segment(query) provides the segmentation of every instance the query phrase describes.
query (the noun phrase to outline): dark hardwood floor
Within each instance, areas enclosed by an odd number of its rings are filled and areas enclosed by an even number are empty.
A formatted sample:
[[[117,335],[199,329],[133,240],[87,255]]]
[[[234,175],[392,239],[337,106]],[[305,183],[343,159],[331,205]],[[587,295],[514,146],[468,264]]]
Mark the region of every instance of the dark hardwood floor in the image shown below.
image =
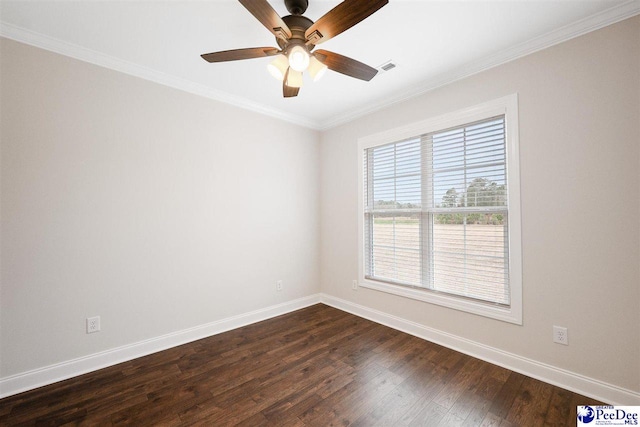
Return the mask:
[[[576,425],[576,405],[601,403],[593,400],[324,305],[318,305],[18,395],[0,400],[0,425],[157,425],[326,426],[330,425],[381,426],[499,426]]]

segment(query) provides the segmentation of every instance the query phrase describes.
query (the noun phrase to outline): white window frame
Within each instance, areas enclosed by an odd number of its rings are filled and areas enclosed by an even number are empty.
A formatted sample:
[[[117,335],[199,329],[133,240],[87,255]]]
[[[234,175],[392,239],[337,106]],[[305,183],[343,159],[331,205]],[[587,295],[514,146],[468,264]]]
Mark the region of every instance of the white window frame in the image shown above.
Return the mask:
[[[453,112],[358,139],[357,157],[358,171],[358,283],[360,287],[376,290],[475,314],[516,324],[522,325],[522,263],[519,153],[518,106],[518,94],[512,94],[483,104]],[[422,289],[373,280],[365,278],[364,255],[365,248],[364,221],[364,197],[363,156],[366,149],[397,142],[422,135],[461,126],[500,115],[505,115],[507,180],[509,189],[508,198],[509,273],[511,302],[509,307],[469,299]]]

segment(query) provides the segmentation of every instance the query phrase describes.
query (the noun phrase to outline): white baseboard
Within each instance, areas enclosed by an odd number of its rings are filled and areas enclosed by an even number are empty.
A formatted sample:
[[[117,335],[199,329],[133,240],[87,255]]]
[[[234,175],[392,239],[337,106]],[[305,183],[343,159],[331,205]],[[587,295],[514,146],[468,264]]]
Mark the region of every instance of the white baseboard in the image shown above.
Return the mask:
[[[592,398],[614,405],[640,405],[640,393],[610,384],[572,372],[501,350],[392,315],[325,294],[321,294],[321,302],[325,304],[429,341],[525,375]]]
[[[120,347],[26,372],[0,379],[0,398],[9,396],[84,374],[90,372],[174,347],[284,314],[315,304],[320,303],[320,294],[310,296],[227,318],[221,320]]]
[[[75,359],[0,379],[0,398],[6,397],[147,355],[291,312],[320,302],[333,307],[410,334],[477,358],[543,381],[614,405],[640,405],[640,393],[629,390],[482,344],[438,330],[392,315],[325,294],[317,294],[227,318],[218,321]]]

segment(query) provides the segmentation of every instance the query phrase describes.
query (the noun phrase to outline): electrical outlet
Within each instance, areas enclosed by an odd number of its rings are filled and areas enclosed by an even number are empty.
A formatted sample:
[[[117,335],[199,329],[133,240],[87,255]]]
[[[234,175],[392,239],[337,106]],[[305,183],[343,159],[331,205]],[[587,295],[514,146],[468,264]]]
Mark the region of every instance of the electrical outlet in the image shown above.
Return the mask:
[[[278,280],[276,283],[276,290],[278,291],[282,291],[283,287],[283,283],[282,280]]]
[[[566,327],[554,326],[553,327],[553,342],[561,344],[566,345],[570,344],[568,342],[568,331]]]
[[[86,333],[88,334],[98,332],[100,331],[100,318],[101,317],[97,316],[95,317],[87,318],[86,321]]]
[[[353,280],[352,285],[352,290],[358,290],[358,282],[357,280]]]

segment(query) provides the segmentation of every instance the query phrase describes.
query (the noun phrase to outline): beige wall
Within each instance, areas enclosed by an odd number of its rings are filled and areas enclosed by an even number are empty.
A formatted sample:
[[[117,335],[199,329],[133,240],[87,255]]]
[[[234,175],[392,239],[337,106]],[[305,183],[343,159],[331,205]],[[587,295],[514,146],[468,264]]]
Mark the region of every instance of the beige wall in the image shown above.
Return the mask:
[[[0,378],[203,324],[319,292],[318,239],[319,133],[8,40],[1,40],[1,232],[2,236]],[[85,335],[85,317],[101,315],[102,332]],[[283,280],[285,290],[275,293],[275,280]]]
[[[1,40],[0,207],[1,220],[0,319],[0,378],[196,326],[315,293],[319,291],[534,360],[640,392],[640,18],[636,17],[398,104],[338,128],[319,133],[11,41]],[[523,327],[366,289],[351,291],[351,281],[357,277],[357,138],[491,100],[515,92],[519,93],[524,307]],[[570,347],[551,343],[551,327],[555,324],[569,327]],[[101,315],[102,332],[86,336],[84,318]],[[284,292],[274,293],[274,281],[284,280]]]
[[[325,293],[492,347],[638,392],[640,388],[640,150],[640,17],[636,17],[416,97],[322,134],[321,152],[321,285]],[[519,94],[523,271],[523,327],[367,289],[351,290],[351,281],[357,277],[357,138],[505,96],[512,93]],[[569,347],[552,343],[552,324],[569,327]]]

